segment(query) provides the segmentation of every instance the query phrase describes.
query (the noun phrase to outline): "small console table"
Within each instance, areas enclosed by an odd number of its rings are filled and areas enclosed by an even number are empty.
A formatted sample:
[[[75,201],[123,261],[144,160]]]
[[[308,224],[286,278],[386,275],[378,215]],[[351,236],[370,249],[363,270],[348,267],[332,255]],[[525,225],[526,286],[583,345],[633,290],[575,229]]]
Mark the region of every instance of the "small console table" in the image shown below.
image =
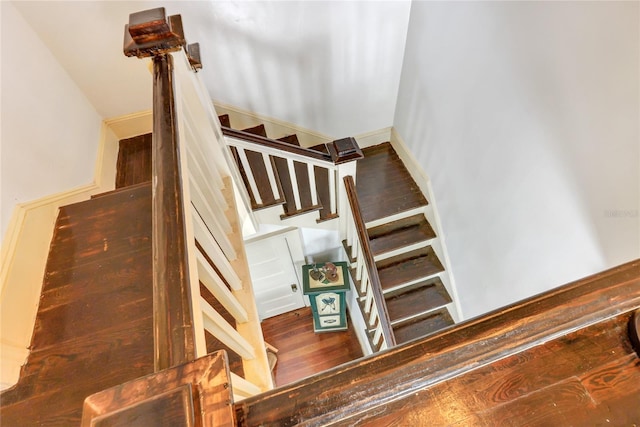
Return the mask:
[[[319,332],[347,330],[346,307],[346,292],[350,289],[347,262],[336,262],[331,264],[336,266],[335,274],[327,273],[324,269],[325,263],[303,265],[303,293],[309,296],[312,309],[314,326],[314,331]]]

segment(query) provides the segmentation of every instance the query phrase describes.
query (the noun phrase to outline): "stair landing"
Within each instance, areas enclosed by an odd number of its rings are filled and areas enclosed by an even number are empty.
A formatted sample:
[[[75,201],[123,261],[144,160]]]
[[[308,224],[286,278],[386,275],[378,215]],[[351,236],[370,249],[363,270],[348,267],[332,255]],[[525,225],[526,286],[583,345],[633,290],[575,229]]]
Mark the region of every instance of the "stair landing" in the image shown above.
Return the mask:
[[[358,161],[356,180],[357,195],[365,222],[370,222],[427,205],[428,202],[389,142],[363,149],[364,158]]]

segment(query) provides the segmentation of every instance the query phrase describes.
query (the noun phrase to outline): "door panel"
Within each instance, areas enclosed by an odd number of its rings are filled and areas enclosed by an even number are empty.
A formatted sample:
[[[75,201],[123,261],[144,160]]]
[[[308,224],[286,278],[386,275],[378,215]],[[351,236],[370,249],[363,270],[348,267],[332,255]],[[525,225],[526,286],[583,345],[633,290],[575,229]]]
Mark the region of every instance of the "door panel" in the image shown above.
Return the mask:
[[[303,258],[302,254],[298,254],[299,240],[298,231],[296,230],[246,244],[246,250],[259,316],[261,320],[303,307],[305,303],[303,297],[301,284],[298,277],[297,270],[299,268],[293,260]]]

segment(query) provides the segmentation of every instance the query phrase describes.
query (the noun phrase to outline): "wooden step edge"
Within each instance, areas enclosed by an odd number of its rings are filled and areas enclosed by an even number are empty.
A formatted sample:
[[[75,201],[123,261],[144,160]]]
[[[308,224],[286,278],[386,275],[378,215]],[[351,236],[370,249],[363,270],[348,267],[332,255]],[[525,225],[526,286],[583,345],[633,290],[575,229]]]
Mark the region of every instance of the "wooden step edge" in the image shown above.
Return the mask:
[[[435,233],[424,213],[417,213],[417,214],[409,216],[374,227],[368,228],[368,233],[371,240],[392,234],[397,231],[416,226],[420,227],[426,225],[435,235]],[[390,228],[386,231],[379,231],[384,227]]]
[[[259,205],[252,202],[252,210],[256,211],[259,210],[265,209],[276,206],[282,205],[286,202],[285,201],[282,197],[278,199],[271,203],[270,203]]]
[[[283,220],[294,217],[321,210],[323,208],[322,205],[315,205],[309,207],[298,210],[292,213],[285,213],[280,215],[280,219]]]
[[[151,180],[136,184],[118,188],[108,191],[91,195],[90,198],[91,200],[107,196],[114,195],[120,193],[125,193],[123,192],[134,190],[151,185]]]
[[[284,136],[276,139],[280,141],[293,145],[300,147],[299,138],[298,140],[297,134],[292,134],[286,135]]]
[[[331,214],[323,217],[322,216],[316,220],[317,225],[318,224],[329,221],[339,218],[339,216],[336,212],[335,214]]]
[[[392,287],[385,288],[383,287],[382,291],[385,296],[390,293],[398,292],[405,288],[413,286],[423,281],[425,281],[439,277],[446,271],[444,269],[435,273],[419,277],[406,282],[401,283]]]
[[[429,310],[422,313],[416,316],[412,316],[401,322],[395,322],[393,326],[398,327],[407,326],[421,320],[421,319],[434,316],[439,317],[443,317],[447,322],[449,326],[456,324],[445,306],[433,310]]]
[[[372,220],[366,222],[365,226],[367,230],[372,228],[403,219],[416,215],[420,214],[424,215],[426,206],[428,206],[428,202],[427,204],[416,207],[391,215],[385,217]]]
[[[426,317],[434,312],[445,309],[445,308],[452,303],[450,301],[449,303],[415,313],[412,315],[397,319],[391,320],[391,325],[396,326],[401,325],[405,323],[410,323],[412,320],[417,319],[422,317]]]
[[[455,323],[446,307],[439,309],[440,310],[424,313],[420,316],[412,317],[402,322],[392,324],[392,328],[395,334],[396,330],[405,327],[410,327],[412,324],[420,322],[423,318],[432,317],[435,313],[440,312],[436,317],[437,317],[444,321],[445,325],[435,329],[431,330],[425,334],[423,334],[413,337],[408,340],[398,342],[398,344],[403,344],[416,339],[421,338],[438,333],[450,328],[455,327]]]
[[[431,246],[436,238],[435,237],[430,239],[417,242],[410,245],[401,246],[387,251],[374,253],[374,262],[378,262],[400,255],[414,251],[426,247]]]
[[[420,258],[433,258],[433,265],[439,268],[444,269],[443,265],[432,246],[427,245],[411,251],[404,252],[394,257],[386,258],[376,263],[376,267],[380,272],[388,268],[392,268],[400,264],[406,263],[412,260],[416,260]]]
[[[267,138],[266,130],[264,124],[259,124],[259,125],[243,129],[240,131],[260,136]]]
[[[368,341],[371,349],[372,349],[373,353],[376,353],[381,351],[381,345],[383,341],[382,339],[378,345],[377,345],[373,343],[373,338],[376,330],[366,329],[365,332]]]
[[[231,127],[230,123],[230,119],[229,114],[221,114],[223,115],[218,115],[218,118],[220,122],[221,126],[227,127]]]
[[[357,260],[356,259],[351,257],[352,247],[348,245],[347,241],[345,238],[342,242],[343,248],[345,252],[345,254],[348,260],[349,265],[355,264]],[[355,284],[355,279],[354,282]]]

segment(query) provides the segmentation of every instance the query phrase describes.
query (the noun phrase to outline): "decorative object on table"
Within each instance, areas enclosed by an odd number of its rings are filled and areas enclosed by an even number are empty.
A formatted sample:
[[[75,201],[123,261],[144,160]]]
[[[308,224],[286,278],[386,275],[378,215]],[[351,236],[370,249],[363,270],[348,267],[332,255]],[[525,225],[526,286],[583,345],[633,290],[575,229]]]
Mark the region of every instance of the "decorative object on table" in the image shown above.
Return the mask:
[[[319,268],[317,264],[313,264],[312,268],[309,274],[312,279],[316,281],[321,282],[325,280],[325,276],[323,271]]]
[[[309,296],[312,309],[315,332],[347,330],[346,311],[346,291],[350,290],[347,262],[326,263],[303,265],[303,293]]]
[[[331,282],[337,282],[339,279],[339,277],[336,265],[330,262],[326,262],[323,268],[323,270],[325,275],[327,279]]]

